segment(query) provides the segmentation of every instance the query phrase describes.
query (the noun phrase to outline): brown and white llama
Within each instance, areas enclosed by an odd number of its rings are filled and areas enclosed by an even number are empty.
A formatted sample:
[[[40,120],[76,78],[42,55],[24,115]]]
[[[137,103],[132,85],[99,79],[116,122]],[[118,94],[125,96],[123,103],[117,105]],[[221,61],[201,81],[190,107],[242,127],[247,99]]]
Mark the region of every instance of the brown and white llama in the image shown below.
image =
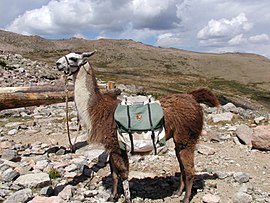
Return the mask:
[[[108,201],[115,201],[118,196],[117,192],[118,180],[121,178],[123,185],[126,202],[131,202],[129,186],[128,180],[129,166],[128,156],[126,151],[120,149],[118,142],[116,130],[116,124],[114,120],[114,112],[119,101],[109,96],[103,95],[99,90],[93,69],[87,60],[95,52],[89,52],[85,53],[70,53],[57,60],[56,65],[59,71],[63,71],[68,75],[73,75],[74,83],[74,87],[75,101],[79,115],[82,121],[87,128],[89,137],[88,142],[102,143],[110,155],[109,159],[112,177],[112,192]],[[219,106],[219,102],[213,93],[206,89],[200,89],[187,94],[174,94],[159,98],[159,100],[164,111],[164,116],[166,139],[173,138],[175,145],[175,151],[181,170],[180,186],[177,193],[180,195],[185,187],[185,194],[183,202],[188,203],[190,200],[193,181],[195,173],[194,164],[194,154],[195,146],[201,133],[203,126],[203,112],[201,107],[198,102],[207,102],[214,106]]]

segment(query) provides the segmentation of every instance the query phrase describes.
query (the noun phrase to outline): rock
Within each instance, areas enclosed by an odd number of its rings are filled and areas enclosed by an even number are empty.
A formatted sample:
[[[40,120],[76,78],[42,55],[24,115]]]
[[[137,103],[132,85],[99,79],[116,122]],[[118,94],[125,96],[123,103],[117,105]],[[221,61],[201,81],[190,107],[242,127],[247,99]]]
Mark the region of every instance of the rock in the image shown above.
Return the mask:
[[[19,178],[14,181],[14,184],[21,185],[25,187],[34,188],[42,187],[47,186],[52,183],[51,182],[51,181],[48,174],[44,173],[37,173],[33,174],[28,174],[20,176]]]
[[[73,195],[74,189],[72,186],[68,185],[67,186],[63,188],[63,190],[57,195],[60,197],[65,200],[69,200]]]
[[[21,124],[24,124],[21,122],[11,122],[9,123],[8,123],[4,126],[7,128],[13,128],[18,129]]]
[[[12,147],[12,143],[8,141],[1,141],[0,144],[0,149],[4,149],[11,148]]]
[[[252,196],[242,192],[238,192],[233,196],[232,201],[234,203],[251,203],[252,201]]]
[[[217,171],[216,173],[215,171],[215,175],[220,179],[224,179],[228,177],[230,175],[226,172]]]
[[[212,114],[211,117],[213,122],[216,123],[220,122],[224,122],[228,121],[226,122],[232,122],[230,121],[234,118],[233,117],[234,114],[230,112],[223,112],[225,113],[217,114]]]
[[[64,148],[60,148],[56,153],[56,155],[64,155],[66,153],[66,149]]]
[[[215,150],[212,148],[205,145],[199,144],[197,144],[196,146],[196,150],[197,149],[199,153],[206,155],[211,155],[215,154]]]
[[[48,166],[49,162],[48,160],[39,160],[38,162],[37,160],[35,167],[34,165],[34,170],[41,170],[42,171],[44,169]]]
[[[202,199],[204,203],[219,203],[220,201],[220,197],[216,195],[209,194],[205,194],[207,195],[204,195]]]
[[[62,197],[57,196],[47,197],[38,196],[34,197],[31,201],[28,202],[31,203],[64,203],[66,202],[62,199],[60,198]]]
[[[266,120],[267,119],[263,116],[258,116],[260,117],[256,117],[254,120],[254,123],[257,124],[257,125]]]
[[[244,183],[248,182],[249,180],[249,175],[245,173],[241,172],[237,172],[233,174],[234,179],[241,184]]]
[[[17,159],[18,158],[18,154],[16,150],[7,149],[3,151],[2,154],[1,158],[7,160],[12,161]]]
[[[77,170],[75,169],[79,169],[78,168],[76,164],[72,164],[70,165],[64,168],[66,169],[63,169],[67,172],[71,172]]]
[[[152,172],[148,172],[136,171],[130,171],[129,176],[130,181],[132,178],[140,179],[147,178],[153,178],[157,176],[157,174]]]
[[[23,189],[15,192],[3,202],[6,203],[19,203],[23,202],[22,203],[27,202],[27,200],[29,200],[33,195],[32,190],[28,188],[24,189]]]
[[[7,182],[9,182],[13,180],[19,176],[20,175],[19,172],[11,168],[9,168],[3,172],[2,171],[2,175],[1,175],[3,180]]]
[[[232,103],[227,103],[227,104],[222,106],[222,107],[226,113],[227,112],[238,113],[239,111],[239,109]]]
[[[252,141],[252,147],[256,149],[265,150],[270,150],[270,125],[266,126],[259,126],[255,127],[253,131]]]
[[[47,186],[41,189],[39,194],[41,195],[48,196],[52,196],[54,194],[54,190],[53,190],[52,186]]]
[[[17,129],[13,129],[7,132],[9,133],[6,134],[10,135],[14,135],[18,133],[18,130]]]
[[[253,133],[253,130],[251,128],[244,124],[241,124],[243,125],[238,126],[236,130],[236,134],[239,139],[245,144],[249,146],[251,146],[251,142]]]

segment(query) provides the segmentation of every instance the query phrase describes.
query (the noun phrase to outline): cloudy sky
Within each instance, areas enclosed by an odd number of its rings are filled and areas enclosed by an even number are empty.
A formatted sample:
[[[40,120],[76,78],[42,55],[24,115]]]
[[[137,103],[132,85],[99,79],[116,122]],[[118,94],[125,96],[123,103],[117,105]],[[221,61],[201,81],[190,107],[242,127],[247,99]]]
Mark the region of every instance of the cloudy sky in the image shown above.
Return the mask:
[[[171,47],[194,51],[205,52],[248,52],[260,54],[270,58],[270,0],[0,0],[0,29],[28,35],[38,35],[48,39],[60,39],[74,37],[89,39],[107,38],[122,39],[131,39],[156,46]]]

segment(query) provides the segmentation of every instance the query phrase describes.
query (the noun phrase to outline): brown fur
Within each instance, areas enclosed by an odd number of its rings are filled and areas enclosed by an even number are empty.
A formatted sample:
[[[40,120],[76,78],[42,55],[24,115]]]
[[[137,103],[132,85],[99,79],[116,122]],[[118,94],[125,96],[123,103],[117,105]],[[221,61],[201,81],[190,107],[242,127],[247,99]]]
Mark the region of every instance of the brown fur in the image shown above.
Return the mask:
[[[181,182],[179,190],[179,195],[181,194],[183,189],[186,188],[186,194],[185,192],[184,203],[189,202],[195,172],[194,165],[194,154],[195,146],[201,133],[203,126],[203,112],[201,107],[198,102],[205,101],[215,106],[219,106],[219,102],[213,93],[206,89],[201,89],[192,92],[189,94],[174,94],[164,97],[159,98],[164,111],[164,116],[166,135],[166,140],[173,138],[175,145],[175,150],[181,171]],[[103,144],[110,154],[110,160],[113,182],[112,194],[110,200],[114,200],[117,195],[117,185],[119,176],[123,180],[128,179],[128,172],[129,168],[128,163],[128,157],[126,153],[119,148],[116,132],[116,125],[113,117],[115,109],[119,101],[108,96],[103,95],[97,103],[92,107],[90,112],[92,125],[91,135],[93,135],[89,141],[90,142],[97,142]]]

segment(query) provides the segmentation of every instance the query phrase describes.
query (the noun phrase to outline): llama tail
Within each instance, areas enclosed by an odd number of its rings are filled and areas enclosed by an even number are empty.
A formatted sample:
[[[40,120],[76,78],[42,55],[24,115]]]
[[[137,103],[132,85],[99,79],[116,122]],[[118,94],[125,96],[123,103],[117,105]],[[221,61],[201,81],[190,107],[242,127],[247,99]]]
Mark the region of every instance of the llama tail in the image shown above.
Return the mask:
[[[217,107],[219,110],[221,107],[220,103],[219,101],[215,95],[210,90],[205,88],[200,88],[202,89],[195,90],[190,92],[189,94],[193,95],[193,96],[198,103],[204,103],[211,106]]]

